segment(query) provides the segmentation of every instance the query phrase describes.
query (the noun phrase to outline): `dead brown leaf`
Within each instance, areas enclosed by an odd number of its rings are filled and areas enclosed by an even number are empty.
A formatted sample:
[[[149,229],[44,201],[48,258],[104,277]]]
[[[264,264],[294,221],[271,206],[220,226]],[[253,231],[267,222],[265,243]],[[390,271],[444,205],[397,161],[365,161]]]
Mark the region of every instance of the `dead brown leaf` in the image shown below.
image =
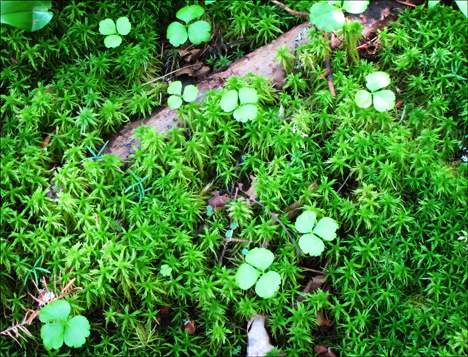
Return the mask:
[[[228,194],[220,195],[219,196],[219,191],[212,191],[211,194],[212,194],[212,198],[210,198],[207,202],[208,205],[212,207],[214,212],[216,212],[218,208],[219,209],[224,207],[230,200],[230,198],[226,195]]]

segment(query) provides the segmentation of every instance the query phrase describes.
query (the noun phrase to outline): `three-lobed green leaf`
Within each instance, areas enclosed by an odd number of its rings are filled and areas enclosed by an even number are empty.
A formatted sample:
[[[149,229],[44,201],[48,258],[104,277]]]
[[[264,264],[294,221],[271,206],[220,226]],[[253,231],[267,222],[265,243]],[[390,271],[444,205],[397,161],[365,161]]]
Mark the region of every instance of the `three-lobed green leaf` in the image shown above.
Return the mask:
[[[198,5],[192,5],[190,6],[185,6],[177,12],[176,17],[186,23],[185,25],[178,22],[174,22],[169,25],[167,29],[167,37],[169,41],[174,47],[178,47],[183,44],[189,39],[193,44],[199,44],[210,39],[211,25],[205,21],[198,21],[189,25],[188,23],[204,14],[204,9]]]
[[[235,110],[233,114],[235,119],[241,122],[247,122],[248,120],[252,120],[256,118],[258,111],[257,106],[252,104],[258,102],[258,95],[256,90],[252,88],[241,88],[238,93],[236,90],[230,90],[225,93],[221,99],[220,105],[222,109],[226,112],[231,112]],[[239,101],[242,106],[238,107]]]
[[[131,25],[129,19],[126,17],[121,17],[117,19],[116,23],[110,18],[100,21],[99,26],[99,32],[103,35],[107,35],[105,39],[104,38],[104,43],[107,48],[114,48],[119,46],[122,42],[122,36],[127,35],[131,29]]]
[[[252,287],[256,283],[255,291],[260,297],[269,298],[273,296],[279,289],[281,282],[281,278],[279,274],[272,271],[262,274],[255,268],[265,271],[271,264],[273,262],[274,256],[272,252],[264,248],[254,248],[246,253],[246,263],[241,264],[236,274],[235,280],[237,285],[242,289],[246,290]]]
[[[175,81],[169,84],[167,91],[168,93],[173,95],[168,98],[167,104],[169,108],[176,110],[183,104],[182,98],[187,102],[191,102],[196,99],[199,92],[199,90],[196,86],[192,85],[188,85],[184,88],[184,92],[182,96],[182,81]]]
[[[88,319],[83,316],[76,316],[67,321],[71,310],[70,304],[64,300],[56,300],[45,306],[41,310],[39,314],[40,322],[47,323],[41,327],[41,337],[47,349],[59,349],[64,343],[70,347],[81,347],[86,341],[86,337],[90,336],[90,325]]]
[[[395,96],[393,92],[389,90],[378,90],[387,86],[391,83],[390,76],[385,72],[375,72],[366,76],[366,86],[372,93],[363,90],[357,91],[355,98],[356,103],[359,107],[366,108],[370,106],[373,100],[375,109],[380,112],[384,112],[393,108],[395,103]]]
[[[52,6],[52,1],[10,1],[2,0],[0,4],[1,8],[1,22],[21,29],[27,31],[32,32],[41,29],[49,23],[53,17],[53,13],[48,11]]]
[[[322,218],[316,225],[316,214],[312,211],[304,211],[297,219],[295,225],[297,231],[305,234],[301,236],[298,243],[303,252],[307,253],[313,256],[319,256],[324,250],[324,244],[320,238],[330,241],[334,240],[336,237],[336,231],[339,226],[333,219],[326,217]]]

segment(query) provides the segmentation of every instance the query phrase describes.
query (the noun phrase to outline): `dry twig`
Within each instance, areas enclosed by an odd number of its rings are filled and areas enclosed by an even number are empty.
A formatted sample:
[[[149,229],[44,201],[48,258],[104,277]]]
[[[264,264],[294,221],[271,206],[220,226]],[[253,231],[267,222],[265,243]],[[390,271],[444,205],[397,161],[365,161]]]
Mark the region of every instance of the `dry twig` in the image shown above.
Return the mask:
[[[293,10],[285,5],[279,1],[274,0],[270,0],[271,2],[285,10],[294,16],[298,16],[302,17],[309,18],[310,13],[301,12]]]

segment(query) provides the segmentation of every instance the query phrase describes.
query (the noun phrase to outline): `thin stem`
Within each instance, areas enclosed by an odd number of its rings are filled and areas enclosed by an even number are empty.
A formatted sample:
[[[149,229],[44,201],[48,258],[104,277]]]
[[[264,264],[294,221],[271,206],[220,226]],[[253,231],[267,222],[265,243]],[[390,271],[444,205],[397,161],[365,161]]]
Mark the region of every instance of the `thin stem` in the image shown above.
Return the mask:
[[[288,12],[294,16],[298,16],[302,17],[309,18],[310,13],[301,12],[293,10],[285,5],[279,1],[274,0],[270,0],[272,3],[280,7]]]
[[[143,84],[141,86],[152,83],[165,77],[170,75],[183,69],[192,67],[194,65],[190,65],[178,69],[168,73],[162,76],[150,81]]]
[[[304,256],[303,254],[298,247],[295,242],[291,235],[283,223],[279,220],[275,214],[270,211],[261,203],[255,200],[256,199],[249,198],[249,200],[259,205],[265,209],[283,228],[286,232],[290,240],[294,246],[300,256]]]

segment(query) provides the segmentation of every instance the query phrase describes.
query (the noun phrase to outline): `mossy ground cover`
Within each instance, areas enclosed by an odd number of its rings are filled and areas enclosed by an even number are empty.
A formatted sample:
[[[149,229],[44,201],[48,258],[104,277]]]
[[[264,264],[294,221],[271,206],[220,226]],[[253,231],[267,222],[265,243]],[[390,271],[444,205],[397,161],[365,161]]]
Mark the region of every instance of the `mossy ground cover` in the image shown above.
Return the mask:
[[[202,104],[184,104],[179,111],[185,127],[161,135],[149,126],[136,130],[142,141],[128,168],[114,155],[85,160],[105,144],[104,135],[118,129],[122,123],[148,114],[167,97],[164,84],[141,85],[161,75],[171,59],[161,58],[158,40],[184,2],[124,2],[120,4],[105,2],[54,3],[55,16],[47,27],[33,34],[2,25],[1,250],[1,330],[22,319],[26,308],[36,307],[26,293],[36,291],[32,283],[23,284],[31,269],[24,263],[46,269],[66,282],[73,278],[84,289],[69,298],[73,315],[86,315],[91,323],[91,335],[82,348],[47,352],[39,336],[41,324],[37,321],[28,328],[37,339],[20,340],[23,349],[7,336],[0,336],[1,355],[110,355],[229,356],[246,347],[246,322],[253,313],[269,315],[268,328],[274,344],[289,356],[311,355],[314,343],[332,347],[344,356],[456,356],[468,354],[467,242],[457,240],[468,223],[468,167],[460,159],[460,146],[467,146],[468,120],[467,20],[460,13],[446,7],[404,12],[398,22],[380,34],[381,49],[374,63],[363,60],[352,66],[345,51],[337,50],[331,59],[337,96],[332,98],[325,80],[318,78],[323,71],[321,61],[312,62],[323,38],[312,32],[311,44],[299,50],[304,65],[289,76],[285,92],[277,92],[267,80],[257,75],[228,79],[225,89],[255,88],[260,105],[256,119],[242,124],[221,109],[220,102],[225,91],[210,91]],[[276,214],[295,202],[302,202],[319,217],[331,217],[341,226],[337,240],[325,243],[325,252],[319,258],[301,258],[284,230],[263,207],[237,199],[208,217],[206,206],[212,190],[234,193],[235,183],[250,184],[255,176],[257,201]],[[298,22],[266,2],[216,2],[204,18],[230,39],[246,39],[244,50],[265,44]],[[264,299],[235,285],[235,273],[244,260],[243,250],[258,247],[267,239],[275,258],[270,268],[280,274],[283,284],[274,298]],[[355,105],[355,93],[365,87],[365,76],[378,70],[388,72],[401,107],[382,113]],[[133,28],[118,48],[107,50],[98,31],[99,20],[128,16]],[[307,277],[300,267],[325,268],[330,291],[317,290],[295,305]],[[251,243],[230,242],[220,265],[225,235],[233,221],[238,225],[232,236]],[[323,334],[317,326],[317,314],[327,314],[334,328]],[[306,12],[312,2],[303,1],[289,5]],[[297,240],[294,224],[283,217],[282,222]],[[183,323],[195,321],[195,332],[188,335]]]

